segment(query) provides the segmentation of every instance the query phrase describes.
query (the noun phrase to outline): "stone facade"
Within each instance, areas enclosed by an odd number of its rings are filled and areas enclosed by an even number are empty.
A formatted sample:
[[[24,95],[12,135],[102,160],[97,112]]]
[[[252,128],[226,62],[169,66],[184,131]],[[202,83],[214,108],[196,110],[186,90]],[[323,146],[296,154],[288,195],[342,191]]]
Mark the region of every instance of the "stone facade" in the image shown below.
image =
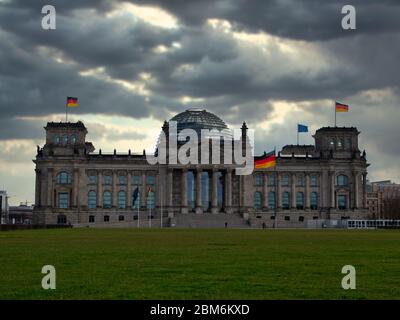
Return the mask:
[[[314,135],[316,145],[304,146],[286,146],[278,153],[276,168],[257,169],[250,175],[236,175],[235,165],[224,165],[198,164],[194,165],[170,164],[149,165],[144,151],[140,154],[130,152],[123,154],[117,153],[105,154],[100,150],[95,153],[93,144],[86,141],[87,130],[82,122],[72,123],[48,123],[46,127],[46,143],[42,148],[38,147],[36,159],[36,182],[34,222],[44,224],[70,223],[79,226],[135,226],[138,218],[145,221],[149,215],[153,216],[155,225],[160,226],[160,217],[164,226],[177,226],[178,216],[192,214],[201,215],[205,218],[222,213],[227,219],[240,216],[248,226],[285,227],[306,227],[309,221],[318,220],[322,221],[363,218],[368,214],[366,199],[366,186],[367,166],[365,152],[361,154],[358,145],[359,131],[355,128],[320,128]],[[186,126],[203,126],[205,120],[201,116],[216,117],[211,120],[219,130],[224,127],[223,120],[205,111],[188,111],[179,115],[181,129]],[[247,125],[242,125],[242,138],[246,136]],[[168,135],[168,121],[161,130]],[[242,139],[231,143],[244,143]],[[183,119],[192,119],[190,123]]]

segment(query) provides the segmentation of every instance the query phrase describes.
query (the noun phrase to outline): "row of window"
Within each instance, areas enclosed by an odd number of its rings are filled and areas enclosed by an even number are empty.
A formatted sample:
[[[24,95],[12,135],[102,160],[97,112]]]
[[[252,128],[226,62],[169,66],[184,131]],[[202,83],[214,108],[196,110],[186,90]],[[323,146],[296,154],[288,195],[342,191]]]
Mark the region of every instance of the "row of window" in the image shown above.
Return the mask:
[[[263,206],[263,196],[261,192],[255,192],[253,196],[253,204],[255,209],[261,209]],[[283,192],[281,196],[281,205],[283,209],[290,209],[290,192]],[[304,209],[305,203],[305,197],[303,192],[297,192],[296,197],[296,208],[301,210]],[[318,192],[311,192],[310,197],[310,208],[315,211],[318,207]],[[276,193],[272,191],[268,193],[268,206],[270,210],[276,207]]]
[[[127,195],[125,191],[119,191],[117,195],[117,205],[119,209],[124,209],[128,206],[127,201]],[[88,209],[95,209],[97,205],[97,193],[94,191],[90,191],[88,194]],[[103,208],[111,208],[112,204],[112,193],[109,191],[103,191]],[[147,198],[146,203],[148,209],[155,209],[155,192],[150,190],[147,194]],[[131,196],[131,200],[130,203],[132,208],[138,208],[140,204],[140,194],[134,191]]]
[[[69,208],[69,193],[65,192],[59,192],[58,195],[58,207],[64,209]],[[120,209],[124,209],[128,207],[127,200],[127,196],[125,191],[119,191],[117,195],[117,207]],[[103,191],[103,200],[102,207],[107,209],[112,207],[112,193],[109,191]],[[88,196],[88,209],[95,209],[97,206],[97,193],[94,191],[89,191]],[[149,191],[146,196],[146,201],[147,209],[155,209],[155,191]],[[133,192],[131,198],[130,204],[132,204],[131,208],[138,208],[140,204],[140,194],[137,192]]]
[[[342,138],[330,138],[329,143],[329,148],[331,149],[335,149],[335,147],[340,150],[341,149],[350,149],[352,144],[351,139],[352,138],[347,138],[346,140]]]
[[[281,180],[281,186],[289,186],[290,182],[290,178],[289,174],[283,174]],[[257,186],[262,186],[263,182],[263,176],[260,174],[256,174],[254,178],[254,185]],[[318,185],[318,176],[313,174],[310,178],[310,184],[313,188],[314,187]],[[275,176],[276,175],[269,175],[267,180],[267,184],[270,186],[275,186],[276,181]],[[297,185],[300,186],[304,186],[305,184],[305,179],[303,175],[297,177]]]
[[[77,140],[76,134],[75,136],[74,134],[69,136],[67,135],[58,136],[56,135],[53,140],[55,144],[61,144],[65,145],[69,143],[71,144],[75,144]]]
[[[132,185],[141,185],[142,183],[142,177],[139,175],[133,175],[132,178]],[[127,183],[127,176],[125,175],[118,175],[117,180],[118,178],[118,184],[122,185],[126,185]],[[112,175],[104,175],[103,178],[103,184],[107,185],[111,185],[112,183]],[[147,175],[146,178],[146,184],[149,185],[154,185],[155,183],[155,176],[153,175]],[[89,184],[97,184],[98,178],[97,180],[97,175],[90,175],[89,174],[88,179]]]
[[[345,175],[338,175],[336,179],[336,185],[339,186],[347,186],[348,184],[348,177]],[[263,184],[263,176],[260,174],[256,174],[254,177],[254,185],[257,186],[262,186]],[[289,186],[290,184],[290,178],[289,174],[283,174],[281,180],[281,186]],[[318,186],[318,176],[316,175],[311,175],[310,180],[310,187],[314,187]],[[269,175],[267,181],[268,186],[275,186],[275,175]],[[305,180],[304,176],[297,176],[297,186],[305,186]]]
[[[70,173],[63,171],[59,173],[58,173],[56,177],[56,183],[61,184],[70,184],[72,180],[71,175]],[[140,185],[142,184],[142,180],[141,176],[137,175],[133,175],[135,176],[132,176],[132,185]],[[103,178],[103,184],[107,185],[111,185],[112,183],[112,175],[104,175]],[[155,176],[153,175],[147,175],[146,178],[146,184],[149,185],[154,185],[155,183]],[[118,184],[122,185],[126,185],[127,183],[127,176],[123,175],[119,175],[118,178]],[[97,176],[95,175],[90,175],[88,176],[89,184],[96,184],[97,182]]]

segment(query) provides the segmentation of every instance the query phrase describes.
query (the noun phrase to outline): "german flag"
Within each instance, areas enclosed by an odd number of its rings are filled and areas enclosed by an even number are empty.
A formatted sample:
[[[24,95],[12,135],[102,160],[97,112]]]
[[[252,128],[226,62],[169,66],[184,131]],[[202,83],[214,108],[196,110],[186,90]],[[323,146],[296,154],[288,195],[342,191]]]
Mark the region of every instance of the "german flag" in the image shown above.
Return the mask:
[[[78,98],[74,97],[67,97],[67,107],[77,107],[78,105]]]
[[[348,112],[349,108],[349,105],[344,104],[337,102],[335,102],[335,111],[338,112]]]
[[[265,153],[263,154],[265,155],[254,157],[254,165],[256,169],[260,169],[265,168],[272,167],[276,165],[276,161],[275,150],[268,153],[269,154]]]

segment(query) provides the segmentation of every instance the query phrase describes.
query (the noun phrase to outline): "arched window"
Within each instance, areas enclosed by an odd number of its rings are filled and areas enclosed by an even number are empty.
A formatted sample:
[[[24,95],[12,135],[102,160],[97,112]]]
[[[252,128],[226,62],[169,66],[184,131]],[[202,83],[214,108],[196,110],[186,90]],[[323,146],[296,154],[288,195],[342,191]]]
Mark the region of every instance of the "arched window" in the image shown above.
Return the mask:
[[[88,196],[88,208],[90,209],[94,209],[96,208],[97,200],[96,192],[94,191],[89,191]]]
[[[68,137],[69,136],[65,135],[62,137],[63,143],[63,144],[67,144],[68,142]]]
[[[288,174],[284,174],[282,177],[282,186],[289,186],[289,176]]]
[[[318,196],[317,192],[312,192],[310,196],[310,207],[312,210],[316,210],[318,207]]]
[[[58,174],[56,178],[56,182],[59,184],[70,184],[71,182],[71,175],[67,172],[63,171]]]
[[[275,196],[275,192],[272,192],[272,191],[268,193],[268,204],[270,209],[274,209],[276,204]]]
[[[348,177],[345,175],[338,175],[337,178],[337,186],[347,186],[348,184]]]
[[[118,194],[118,208],[123,209],[127,208],[126,207],[126,195],[125,191],[119,191]]]
[[[254,185],[257,186],[262,186],[262,175],[260,174],[255,174],[254,179]]]
[[[147,208],[150,209],[154,209],[155,207],[155,192],[153,191],[149,191],[147,195]]]
[[[304,193],[302,192],[297,192],[296,197],[296,207],[297,209],[302,210],[304,209]]]
[[[54,142],[55,144],[59,144],[60,142],[60,137],[58,136],[54,136]]]
[[[111,208],[112,202],[112,195],[110,191],[104,191],[103,196],[103,208]]]
[[[261,209],[262,207],[262,196],[261,192],[254,192],[253,199],[253,204],[255,209]]]
[[[72,135],[71,138],[71,143],[74,144],[75,144],[77,140],[76,135]]]
[[[288,192],[283,192],[282,195],[282,208],[285,209],[289,209],[290,207],[290,193]]]

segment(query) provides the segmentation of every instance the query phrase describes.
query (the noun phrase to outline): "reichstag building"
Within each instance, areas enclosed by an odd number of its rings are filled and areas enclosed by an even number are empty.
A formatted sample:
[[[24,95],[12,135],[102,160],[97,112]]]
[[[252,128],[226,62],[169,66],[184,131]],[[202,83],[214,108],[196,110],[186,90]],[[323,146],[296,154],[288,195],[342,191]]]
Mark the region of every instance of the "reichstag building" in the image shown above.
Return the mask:
[[[317,130],[314,135],[315,145],[286,145],[276,154],[276,166],[255,170],[249,175],[238,175],[236,164],[193,164],[169,163],[152,165],[147,161],[146,152],[117,152],[105,153],[100,149],[96,152],[94,145],[86,140],[87,130],[83,122],[49,122],[45,128],[46,141],[43,147],[38,147],[35,162],[36,177],[34,219],[37,224],[70,224],[77,227],[185,227],[264,227],[269,228],[339,226],[347,219],[363,219],[367,217],[366,188],[367,164],[365,151],[361,153],[358,146],[359,131],[352,127],[324,127]],[[214,114],[202,109],[189,109],[164,122],[161,132],[169,136],[169,122],[176,122],[178,132],[185,129],[214,129],[222,132],[228,128],[224,121]],[[233,144],[247,144],[247,125],[243,123],[240,137],[229,136]]]

